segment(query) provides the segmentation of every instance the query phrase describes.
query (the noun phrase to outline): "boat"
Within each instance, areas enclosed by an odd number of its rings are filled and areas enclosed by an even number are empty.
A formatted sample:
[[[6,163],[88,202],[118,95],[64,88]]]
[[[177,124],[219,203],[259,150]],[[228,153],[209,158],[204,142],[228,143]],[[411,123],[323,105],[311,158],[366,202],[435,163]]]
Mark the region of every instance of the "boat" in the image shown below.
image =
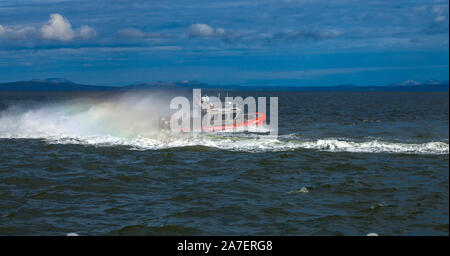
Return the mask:
[[[267,116],[263,113],[258,112],[252,113],[245,113],[241,109],[230,102],[226,102],[229,107],[224,107],[218,108],[211,102],[209,97],[204,95],[199,102],[197,99],[194,103],[200,106],[202,120],[205,118],[215,118],[214,123],[220,123],[220,125],[201,125],[201,132],[234,132],[245,133],[268,134],[269,132],[264,126]],[[165,116],[160,118],[160,128],[164,130],[170,130],[170,117]],[[188,128],[182,128],[177,131],[181,132],[192,132],[192,125]],[[192,117],[191,119],[191,125],[193,122]]]

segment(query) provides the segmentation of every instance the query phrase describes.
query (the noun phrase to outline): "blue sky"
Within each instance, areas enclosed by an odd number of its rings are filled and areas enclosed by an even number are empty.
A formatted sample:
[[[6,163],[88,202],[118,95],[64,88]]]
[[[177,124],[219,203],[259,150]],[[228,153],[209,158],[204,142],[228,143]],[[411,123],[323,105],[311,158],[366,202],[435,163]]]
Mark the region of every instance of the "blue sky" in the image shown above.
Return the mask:
[[[447,0],[387,1],[338,0],[332,1],[313,0],[239,1],[191,1],[116,1],[10,0],[0,0],[0,82],[23,80],[37,78],[62,77],[80,83],[104,85],[121,85],[151,81],[171,81],[194,80],[215,84],[321,86],[342,84],[379,85],[391,84],[409,79],[420,81],[429,79],[448,80],[449,52],[449,8]]]

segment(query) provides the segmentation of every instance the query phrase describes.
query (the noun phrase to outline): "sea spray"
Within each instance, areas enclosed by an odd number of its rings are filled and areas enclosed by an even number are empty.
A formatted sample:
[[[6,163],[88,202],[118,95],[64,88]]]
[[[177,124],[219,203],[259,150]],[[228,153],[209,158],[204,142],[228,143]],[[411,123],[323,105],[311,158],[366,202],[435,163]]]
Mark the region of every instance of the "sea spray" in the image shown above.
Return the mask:
[[[137,92],[127,92],[106,97],[96,98],[78,98],[56,102],[36,103],[22,102],[11,105],[0,111],[0,138],[26,138],[45,139],[48,143],[63,144],[78,144],[100,146],[113,146],[117,145],[126,146],[133,150],[157,150],[177,147],[196,146],[202,146],[241,152],[270,152],[299,150],[310,150],[336,152],[374,153],[434,154],[449,154],[449,144],[443,141],[411,142],[391,141],[381,138],[371,138],[364,140],[356,140],[352,138],[329,138],[309,139],[296,133],[282,135],[277,138],[273,138],[251,134],[236,133],[192,134],[172,133],[168,131],[159,131],[158,126],[158,117],[162,114],[167,114],[170,96],[163,93]]]

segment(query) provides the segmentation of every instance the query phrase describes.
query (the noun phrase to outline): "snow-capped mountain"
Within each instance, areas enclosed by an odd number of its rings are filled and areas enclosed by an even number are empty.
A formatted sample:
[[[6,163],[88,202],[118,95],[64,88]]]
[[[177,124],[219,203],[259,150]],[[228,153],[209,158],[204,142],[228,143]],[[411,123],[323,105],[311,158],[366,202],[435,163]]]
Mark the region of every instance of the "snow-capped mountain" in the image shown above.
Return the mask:
[[[402,86],[410,86],[427,85],[442,85],[447,83],[445,82],[434,79],[429,79],[423,82],[419,82],[414,80],[406,80],[395,84],[393,85]]]
[[[442,82],[434,79],[429,79],[425,81],[421,84],[426,85],[434,85],[443,84]]]
[[[420,85],[421,83],[417,81],[413,80],[407,80],[397,83],[396,84],[396,85],[403,86],[407,86]]]

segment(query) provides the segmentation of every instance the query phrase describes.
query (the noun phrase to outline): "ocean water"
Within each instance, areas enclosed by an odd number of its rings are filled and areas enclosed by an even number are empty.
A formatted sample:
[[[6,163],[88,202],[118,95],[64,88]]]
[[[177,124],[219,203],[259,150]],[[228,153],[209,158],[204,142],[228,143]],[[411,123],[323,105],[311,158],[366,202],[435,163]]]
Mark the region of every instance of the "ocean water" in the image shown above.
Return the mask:
[[[372,232],[381,235],[449,235],[449,93],[367,93],[229,92],[231,96],[279,96],[279,136],[275,138],[245,133],[175,134],[157,129],[157,119],[167,108],[168,101],[173,95],[161,92],[129,93],[37,93],[1,92],[0,97],[0,235],[64,235],[75,232],[80,235],[365,235]]]

